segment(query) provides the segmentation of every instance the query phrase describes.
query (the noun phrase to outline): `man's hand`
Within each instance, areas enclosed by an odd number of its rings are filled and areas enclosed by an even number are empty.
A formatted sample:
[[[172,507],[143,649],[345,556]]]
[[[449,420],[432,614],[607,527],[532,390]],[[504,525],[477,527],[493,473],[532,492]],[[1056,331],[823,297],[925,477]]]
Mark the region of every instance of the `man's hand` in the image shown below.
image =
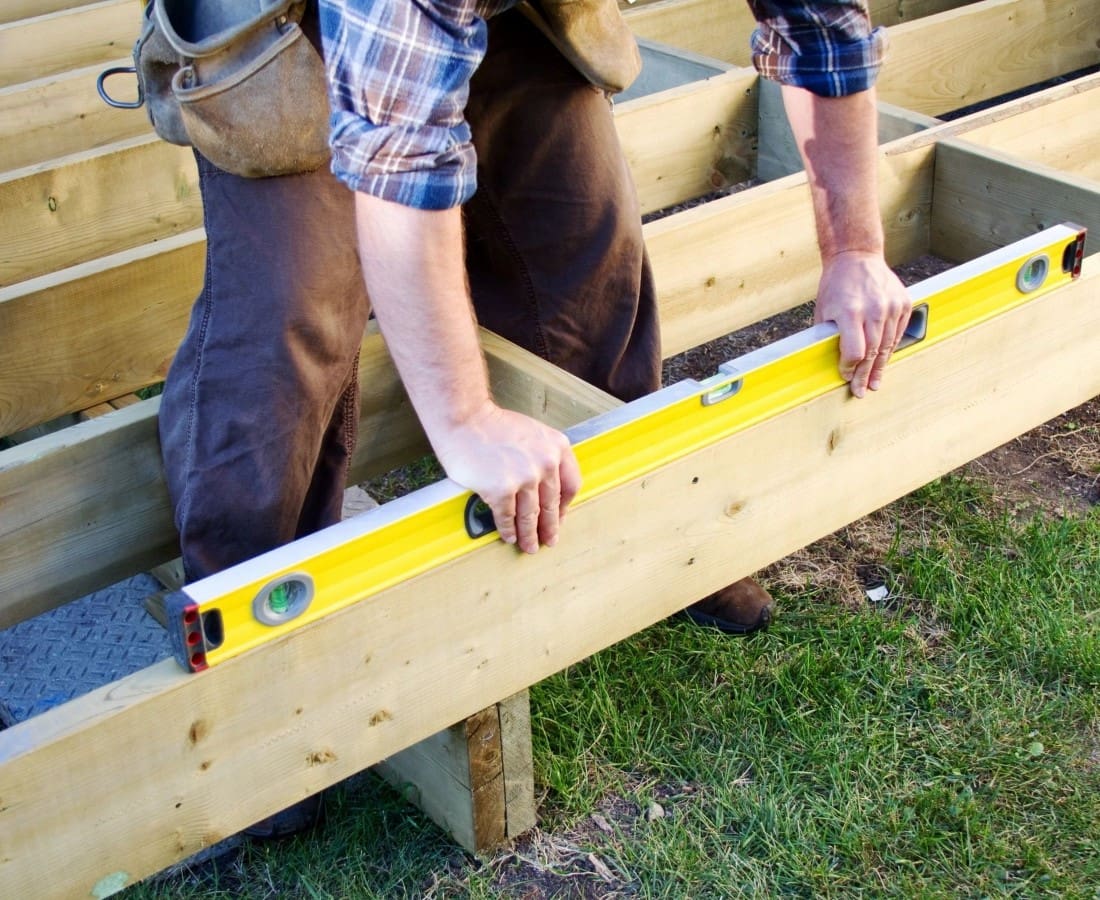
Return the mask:
[[[560,432],[526,416],[499,408],[492,400],[465,279],[460,209],[434,211],[415,209],[360,193],[356,195],[357,224],[364,279],[383,335],[415,409],[440,462],[451,479],[478,494],[490,506],[501,538],[529,553],[556,542],[562,516],[581,485],[578,464],[566,437]]]
[[[878,198],[877,106],[874,88],[839,98],[818,96],[800,88],[783,86],[783,95],[788,117],[808,173],[823,268],[815,315],[816,322],[834,321],[840,330],[840,373],[849,383],[856,398],[881,387],[885,363],[904,335],[912,304],[904,288],[885,263],[884,237]]]
[[[863,397],[866,389],[878,390],[882,383],[883,371],[892,353],[901,341],[908,323],[912,304],[905,288],[886,264],[881,254],[861,251],[844,251],[825,259],[815,310],[815,322],[833,321],[840,329],[840,374],[847,381],[854,396]]]
[[[478,494],[491,509],[501,538],[528,553],[535,553],[541,544],[552,546],[557,542],[560,521],[580,486],[579,466],[566,437],[560,432],[526,416],[506,410],[488,401],[460,424],[433,440],[440,461],[450,478]]]

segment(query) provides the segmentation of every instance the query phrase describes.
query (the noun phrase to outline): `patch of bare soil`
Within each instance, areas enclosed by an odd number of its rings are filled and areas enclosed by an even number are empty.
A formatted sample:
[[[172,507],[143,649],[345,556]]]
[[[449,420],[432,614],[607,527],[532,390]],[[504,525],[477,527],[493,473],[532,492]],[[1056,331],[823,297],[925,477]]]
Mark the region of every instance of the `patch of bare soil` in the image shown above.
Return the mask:
[[[590,814],[570,829],[545,830],[539,826],[527,832],[509,847],[483,864],[492,873],[495,896],[525,900],[597,900],[610,900],[637,896],[637,880],[630,872],[622,871],[615,862],[618,848],[646,828],[661,827],[658,823],[673,822],[698,798],[700,789],[689,783],[654,785],[639,781],[624,784],[618,792],[604,798]],[[424,893],[425,898],[452,897],[450,876],[443,874]],[[642,793],[648,798],[644,803],[636,798]]]

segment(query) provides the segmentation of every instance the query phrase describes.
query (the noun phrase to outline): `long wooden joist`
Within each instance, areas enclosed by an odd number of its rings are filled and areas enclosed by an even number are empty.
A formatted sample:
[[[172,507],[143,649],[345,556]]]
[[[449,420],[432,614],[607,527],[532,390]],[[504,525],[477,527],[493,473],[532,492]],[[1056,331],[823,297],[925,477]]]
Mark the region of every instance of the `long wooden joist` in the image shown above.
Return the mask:
[[[195,161],[191,149],[170,144],[151,134],[129,138],[105,148],[88,151],[0,175],[0,262],[0,288],[201,227],[202,207]]]
[[[103,0],[99,2],[77,5],[66,3],[62,9],[30,18],[23,18],[0,24],[0,87],[31,81],[74,69],[116,59],[130,52],[139,30],[141,9],[133,0]]]
[[[29,82],[0,89],[0,172],[6,172],[101,147],[143,134],[152,133],[148,117],[142,113],[111,107],[103,102],[96,91],[96,79],[105,66],[97,64]],[[113,66],[127,66],[129,58],[112,61]],[[133,99],[136,93],[131,83],[128,99]]]
[[[0,503],[12,511],[0,520],[0,596],[7,594],[22,613],[8,612],[7,622],[105,583],[111,577],[150,564],[149,555],[167,557],[174,540],[162,487],[133,482],[148,465],[113,465],[117,446],[150,456],[155,448],[154,409],[151,405],[110,417],[0,455]],[[797,175],[652,224],[647,232],[661,289],[666,354],[671,354],[782,310],[812,295],[816,280],[812,220],[803,176]],[[953,202],[951,183],[965,184],[988,153],[979,147],[950,151],[937,161],[937,135],[926,132],[884,149],[881,179],[890,243],[898,263],[930,251],[932,231],[951,234],[947,257],[961,248],[1000,246],[1035,230],[1035,214],[1050,224],[1075,217],[1100,234],[1100,191],[1074,185],[1075,206],[1063,206],[1061,186],[1074,183],[1058,173],[1038,173],[1002,162],[999,173],[989,173],[978,199],[998,198],[997,216],[966,218],[966,209],[978,201],[963,194]],[[362,356],[363,422],[359,457],[385,470],[425,445],[379,342],[367,343]],[[37,503],[26,507],[26,521],[17,514],[29,484],[36,485]],[[1048,94],[1048,103],[1079,96],[1068,86]],[[760,227],[778,237],[761,251]],[[1078,119],[1079,127],[1097,127],[1094,119]],[[128,429],[126,436],[113,437],[114,427]],[[954,122],[944,132],[957,135],[960,125]],[[1044,140],[1041,130],[1032,136],[1036,147]],[[1017,206],[1036,212],[1026,215],[1012,211]]]
[[[0,733],[0,845],[0,884],[8,896],[25,896],[41,890],[41,872],[51,872],[56,896],[87,895],[102,885],[126,885],[311,792],[319,790],[544,677],[663,618],[692,600],[793,551],[1100,392],[1100,306],[1094,303],[1100,270],[1089,264],[1078,282],[896,363],[886,390],[857,402],[843,387],[579,506],[555,549],[526,557],[499,541],[194,677],[167,661]]]

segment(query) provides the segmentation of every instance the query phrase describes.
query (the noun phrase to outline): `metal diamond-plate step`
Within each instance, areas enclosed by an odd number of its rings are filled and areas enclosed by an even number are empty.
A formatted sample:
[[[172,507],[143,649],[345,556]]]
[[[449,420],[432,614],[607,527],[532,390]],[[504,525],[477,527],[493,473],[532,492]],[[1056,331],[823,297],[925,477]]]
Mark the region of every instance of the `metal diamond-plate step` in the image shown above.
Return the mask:
[[[151,575],[138,575],[0,632],[0,720],[7,727],[172,655],[167,633],[146,613],[142,605],[144,598],[162,587]]]

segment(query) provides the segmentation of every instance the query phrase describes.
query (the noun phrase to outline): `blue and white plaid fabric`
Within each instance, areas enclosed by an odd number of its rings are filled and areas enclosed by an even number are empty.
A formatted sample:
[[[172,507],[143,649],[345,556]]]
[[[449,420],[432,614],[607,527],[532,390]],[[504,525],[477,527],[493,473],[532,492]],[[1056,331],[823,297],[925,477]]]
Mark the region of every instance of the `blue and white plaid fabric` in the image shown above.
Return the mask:
[[[874,85],[886,50],[886,29],[872,28],[866,3],[858,1],[821,3],[777,2],[773,0],[747,0],[759,24],[751,39],[753,64],[763,76],[781,83],[801,87],[821,96],[836,97],[861,92]]]
[[[476,158],[464,114],[471,78],[486,53],[488,18],[513,6],[516,0],[320,0],[321,26],[330,87],[332,170],[351,189],[418,209],[446,209],[462,204],[476,189]],[[863,91],[874,83],[885,49],[885,29],[872,29],[865,2],[807,3],[748,0],[759,24],[752,38],[753,61],[763,76],[830,97]]]

